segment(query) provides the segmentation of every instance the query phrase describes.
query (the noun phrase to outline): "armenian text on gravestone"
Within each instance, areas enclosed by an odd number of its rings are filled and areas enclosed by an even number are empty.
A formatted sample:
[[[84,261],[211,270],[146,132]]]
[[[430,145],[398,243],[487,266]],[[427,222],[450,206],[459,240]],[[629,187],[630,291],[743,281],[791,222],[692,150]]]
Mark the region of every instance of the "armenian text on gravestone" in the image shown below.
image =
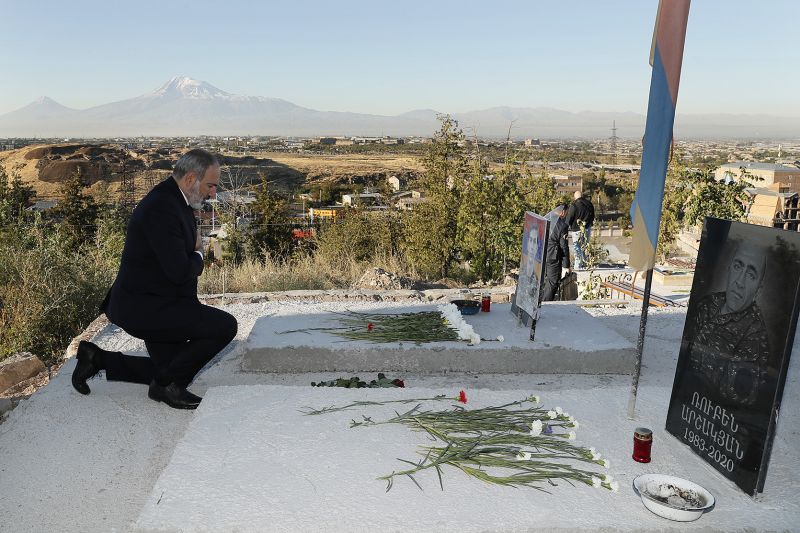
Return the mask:
[[[704,225],[667,419],[666,429],[722,474],[750,495],[762,492],[797,322],[800,275],[800,233],[711,218],[707,218]]]

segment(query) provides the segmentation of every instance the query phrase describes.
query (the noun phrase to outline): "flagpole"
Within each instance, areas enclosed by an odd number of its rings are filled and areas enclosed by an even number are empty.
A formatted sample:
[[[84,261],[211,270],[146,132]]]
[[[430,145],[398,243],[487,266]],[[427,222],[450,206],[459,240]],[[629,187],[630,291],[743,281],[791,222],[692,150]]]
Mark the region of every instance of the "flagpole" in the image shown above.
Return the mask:
[[[646,272],[643,302],[632,385],[628,408],[628,417],[633,420],[638,390],[652,279],[652,272],[656,255],[666,176],[670,157],[670,148],[674,140],[673,131],[675,112],[689,10],[691,0],[660,0],[655,24],[650,56],[652,71],[645,134],[643,139],[642,160],[639,182],[631,209],[631,218],[634,229],[629,264],[638,272]]]
[[[632,381],[631,391],[628,404],[628,419],[634,419],[638,388],[641,371],[641,367],[645,335],[647,322],[653,270],[652,268],[647,270],[646,274],[644,291],[643,296],[643,304],[640,322],[636,353],[636,357]]]

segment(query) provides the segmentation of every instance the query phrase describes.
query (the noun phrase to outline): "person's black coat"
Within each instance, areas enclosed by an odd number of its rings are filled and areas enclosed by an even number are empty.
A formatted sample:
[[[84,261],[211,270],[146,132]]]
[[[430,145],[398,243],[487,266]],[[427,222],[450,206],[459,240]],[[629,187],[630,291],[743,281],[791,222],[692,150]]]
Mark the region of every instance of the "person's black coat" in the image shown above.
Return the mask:
[[[561,272],[560,268],[570,268],[569,246],[566,237],[569,228],[564,218],[558,218],[550,224],[550,232],[547,240],[546,257],[546,265],[553,267],[553,270],[558,272],[558,278]]]
[[[569,227],[569,231],[581,231],[577,221],[584,221],[586,227],[592,226],[594,221],[595,213],[594,207],[590,200],[582,197],[574,201],[570,206],[566,216],[566,222]]]
[[[199,304],[197,297],[197,280],[203,269],[203,258],[195,252],[197,229],[193,210],[187,203],[175,180],[171,177],[156,185],[141,201],[134,210],[128,226],[126,240],[117,277],[104,304],[104,310],[109,320],[126,330],[149,331],[163,329],[182,324],[191,319],[192,313],[181,312]]]

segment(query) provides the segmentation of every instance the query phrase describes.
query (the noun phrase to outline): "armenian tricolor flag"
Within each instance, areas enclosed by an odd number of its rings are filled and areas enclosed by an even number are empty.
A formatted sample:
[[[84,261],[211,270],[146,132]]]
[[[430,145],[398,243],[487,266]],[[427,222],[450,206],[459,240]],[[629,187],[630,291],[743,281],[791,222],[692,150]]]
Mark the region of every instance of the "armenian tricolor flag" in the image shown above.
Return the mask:
[[[646,271],[654,266],[666,175],[671,149],[673,128],[690,0],[660,0],[651,49],[650,62],[652,70],[640,179],[630,213],[633,224],[633,240],[629,261],[630,265],[638,271]]]

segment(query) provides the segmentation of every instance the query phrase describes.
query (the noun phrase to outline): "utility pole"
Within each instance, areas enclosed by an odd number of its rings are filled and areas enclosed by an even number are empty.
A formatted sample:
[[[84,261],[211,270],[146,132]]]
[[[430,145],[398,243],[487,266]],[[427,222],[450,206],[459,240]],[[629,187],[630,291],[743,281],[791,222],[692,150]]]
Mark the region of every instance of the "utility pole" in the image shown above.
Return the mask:
[[[611,143],[612,160],[612,164],[617,165],[617,142],[618,138],[616,133],[617,129],[615,123],[615,119],[612,123],[612,136],[610,137]]]

